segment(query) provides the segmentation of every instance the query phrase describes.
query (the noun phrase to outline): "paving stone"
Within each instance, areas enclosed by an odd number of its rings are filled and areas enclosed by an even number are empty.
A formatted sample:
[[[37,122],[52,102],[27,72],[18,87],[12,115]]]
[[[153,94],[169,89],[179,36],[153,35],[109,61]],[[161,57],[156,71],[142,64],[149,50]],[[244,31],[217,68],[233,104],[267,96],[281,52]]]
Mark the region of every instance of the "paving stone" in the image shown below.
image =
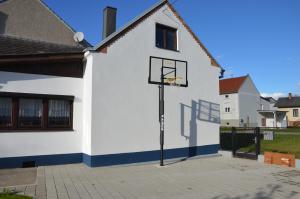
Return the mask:
[[[213,158],[194,159],[181,162],[175,162],[164,167],[160,167],[155,164],[109,167],[90,168],[82,164],[63,165],[42,167],[37,170],[37,186],[32,185],[24,187],[20,186],[15,187],[15,189],[41,199],[90,199],[154,199],[158,198],[171,199],[183,198],[188,199],[192,198],[225,199],[230,199],[241,198],[245,199],[260,198],[280,198],[295,199],[300,198],[300,170],[264,164],[255,161],[242,159],[235,159],[228,157],[215,157]]]

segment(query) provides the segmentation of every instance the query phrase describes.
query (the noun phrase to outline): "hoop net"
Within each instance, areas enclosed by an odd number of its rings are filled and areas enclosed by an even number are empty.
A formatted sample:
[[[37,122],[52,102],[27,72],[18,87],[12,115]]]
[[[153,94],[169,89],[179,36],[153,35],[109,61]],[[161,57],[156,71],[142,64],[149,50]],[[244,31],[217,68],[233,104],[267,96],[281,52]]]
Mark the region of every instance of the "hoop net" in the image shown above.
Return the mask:
[[[183,79],[180,77],[167,77],[166,79],[165,77],[165,82],[170,84],[170,86],[178,87],[181,85],[177,83],[177,80]]]

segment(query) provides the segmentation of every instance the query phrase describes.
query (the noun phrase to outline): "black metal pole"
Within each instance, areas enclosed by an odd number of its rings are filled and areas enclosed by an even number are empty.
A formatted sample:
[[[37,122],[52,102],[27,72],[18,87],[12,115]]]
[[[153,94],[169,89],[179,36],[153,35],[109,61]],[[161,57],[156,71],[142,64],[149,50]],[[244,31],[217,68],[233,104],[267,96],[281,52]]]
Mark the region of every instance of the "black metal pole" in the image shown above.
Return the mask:
[[[160,166],[163,166],[164,164],[164,85],[160,85],[159,88],[159,113],[160,129]]]
[[[256,157],[257,155],[257,158],[260,153],[260,129],[258,126],[255,130],[255,134],[256,144],[255,142],[256,146]]]
[[[162,65],[161,72],[161,83],[162,83],[159,87],[159,107],[160,119],[159,117],[160,123],[160,166],[163,166],[164,164],[164,118],[165,120],[164,115],[164,68]]]
[[[231,139],[232,142],[232,156],[235,157],[236,155],[236,128],[234,127],[232,127],[231,134],[232,138],[231,136],[232,140]]]

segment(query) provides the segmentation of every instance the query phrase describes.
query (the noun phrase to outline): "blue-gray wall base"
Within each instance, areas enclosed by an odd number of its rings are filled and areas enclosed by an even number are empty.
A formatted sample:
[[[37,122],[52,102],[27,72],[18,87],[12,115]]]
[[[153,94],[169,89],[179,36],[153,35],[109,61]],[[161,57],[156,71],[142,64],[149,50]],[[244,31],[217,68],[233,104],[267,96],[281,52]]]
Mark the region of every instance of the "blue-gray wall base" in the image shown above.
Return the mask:
[[[72,154],[61,154],[49,155],[29,156],[16,157],[0,158],[0,168],[21,168],[23,164],[23,162],[30,161],[35,161],[36,166],[58,165],[64,164],[68,164],[81,163],[82,161],[82,153],[74,153]]]
[[[69,154],[45,155],[35,156],[11,157],[5,158],[0,158],[0,168],[18,168],[22,167],[24,161],[35,161],[37,167],[38,166],[56,165],[65,164],[82,163],[82,162],[91,167],[110,166],[117,165],[138,163],[156,161],[160,159],[160,150],[155,150],[153,151],[147,151],[127,153],[116,154],[100,155],[91,156],[86,154],[79,153]],[[186,158],[204,155],[217,154],[219,149],[218,143],[213,145],[209,145],[192,147],[179,148],[173,149],[168,149],[164,150],[165,159]]]

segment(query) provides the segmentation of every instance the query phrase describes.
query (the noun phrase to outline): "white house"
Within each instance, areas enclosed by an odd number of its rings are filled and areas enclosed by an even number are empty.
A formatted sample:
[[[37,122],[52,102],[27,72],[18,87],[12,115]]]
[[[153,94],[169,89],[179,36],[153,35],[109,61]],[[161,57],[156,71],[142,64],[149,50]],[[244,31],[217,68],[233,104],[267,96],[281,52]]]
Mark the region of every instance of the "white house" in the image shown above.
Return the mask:
[[[220,80],[221,120],[221,125],[224,126],[247,127],[286,127],[286,114],[282,111],[278,111],[276,107],[274,107],[276,100],[272,98],[265,97],[261,97],[260,94],[250,76],[245,76]]]
[[[0,167],[18,167],[27,162],[33,161],[37,165],[61,164],[83,162],[90,166],[101,166],[151,161],[158,160],[160,144],[159,139],[158,104],[158,86],[148,83],[149,71],[149,60],[151,56],[166,58],[173,60],[181,60],[187,63],[187,73],[188,87],[175,87],[165,86],[165,158],[176,158],[200,155],[217,154],[219,146],[219,128],[220,124],[219,109],[219,79],[222,69],[196,36],[168,1],[161,1],[149,9],[119,30],[115,31],[116,9],[108,7],[104,12],[104,38],[102,42],[94,47],[85,50],[83,71],[75,70],[79,63],[71,65],[74,61],[69,57],[67,72],[58,75],[40,70],[33,74],[15,71],[0,72],[0,104],[6,112],[5,117],[1,118],[0,149]],[[25,65],[35,64],[33,60]],[[48,60],[44,63],[53,62],[53,60]],[[43,63],[39,63],[44,68]]]
[[[287,119],[286,115],[287,111],[283,111],[278,109],[275,105],[277,102],[276,100],[271,97],[261,97],[261,107],[258,111],[261,117],[261,122],[260,126],[262,127],[275,128],[286,128],[287,126]]]
[[[221,110],[221,125],[224,126],[249,127],[254,127],[258,126],[258,112],[256,111],[260,109],[260,94],[250,76],[245,76],[234,78],[224,79],[220,80],[220,96],[221,104],[220,102]]]

